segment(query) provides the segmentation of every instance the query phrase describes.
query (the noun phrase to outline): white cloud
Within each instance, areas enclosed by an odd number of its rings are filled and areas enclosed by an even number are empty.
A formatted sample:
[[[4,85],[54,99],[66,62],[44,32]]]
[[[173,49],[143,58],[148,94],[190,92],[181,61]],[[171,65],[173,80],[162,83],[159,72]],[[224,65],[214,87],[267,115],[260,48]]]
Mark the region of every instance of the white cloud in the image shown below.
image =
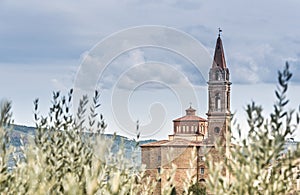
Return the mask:
[[[115,84],[119,87],[125,89],[131,89],[135,86],[142,84],[148,88],[158,89],[162,88],[162,83],[168,85],[177,85],[182,87],[188,83],[191,85],[202,85],[206,82],[202,75],[206,75],[208,72],[207,68],[205,72],[201,72],[198,68],[182,56],[170,51],[156,48],[138,48],[124,53],[117,58],[110,64],[106,67],[99,81],[100,86],[107,89],[112,88]],[[211,66],[207,64],[206,67]]]
[[[155,63],[147,62],[149,63],[144,63],[136,66],[130,69],[118,79],[119,87],[127,89],[131,89],[131,90],[140,85],[150,85],[149,87],[157,88],[156,85],[151,85],[154,83],[159,83],[163,85],[171,86],[176,85],[184,87],[184,85],[189,83],[191,85],[188,81],[184,76],[180,70],[176,69],[171,65],[159,63]]]
[[[299,18],[299,2],[293,1],[280,2],[274,3],[270,1],[251,1],[242,2],[235,0],[224,2],[201,2],[193,0],[187,1],[147,1],[147,4],[143,1],[79,1],[75,3],[70,1],[61,1],[41,2],[34,0],[22,2],[12,0],[2,2],[0,15],[1,31],[0,60],[5,61],[29,62],[62,58],[67,59],[79,58],[80,54],[105,36],[118,30],[135,25],[156,24],[166,25],[183,29],[192,34],[212,50],[215,44],[217,27],[223,28],[224,35],[223,40],[228,59],[233,59],[231,66],[246,69],[251,64],[245,64],[247,60],[240,64],[234,58],[236,51],[240,52],[247,59],[252,58],[257,67],[263,67],[267,70],[281,67],[283,59],[292,58],[300,59],[297,53],[300,43],[299,39],[300,29],[294,26],[293,18]],[[275,71],[271,70],[270,74],[258,74],[258,81],[269,82],[273,81],[271,76]],[[238,82],[245,82],[233,77]],[[270,48],[258,48],[266,46]],[[296,75],[298,81],[300,76]]]

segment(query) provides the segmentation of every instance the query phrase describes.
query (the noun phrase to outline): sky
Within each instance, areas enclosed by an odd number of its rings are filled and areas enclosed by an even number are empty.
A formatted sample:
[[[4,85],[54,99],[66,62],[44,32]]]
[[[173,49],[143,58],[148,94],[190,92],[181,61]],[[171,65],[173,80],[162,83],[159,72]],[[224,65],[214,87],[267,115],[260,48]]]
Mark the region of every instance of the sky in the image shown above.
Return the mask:
[[[99,110],[103,114],[107,124],[107,133],[115,132],[133,138],[136,133],[136,121],[139,120],[142,139],[166,139],[168,134],[172,134],[172,120],[184,115],[184,109],[192,105],[200,116],[205,117],[207,110],[207,87],[205,83],[211,62],[219,27],[223,30],[221,34],[225,51],[227,65],[230,70],[232,83],[231,108],[241,125],[245,124],[245,106],[253,100],[262,105],[267,115],[272,109],[272,105],[275,99],[274,92],[277,80],[277,71],[283,68],[285,62],[289,61],[293,77],[289,92],[290,108],[298,108],[299,101],[298,97],[300,88],[300,22],[300,2],[296,0],[261,1],[257,0],[246,1],[232,0],[227,1],[179,0],[103,0],[73,1],[1,0],[0,8],[0,97],[13,101],[14,120],[17,124],[33,126],[33,99],[40,98],[40,113],[46,115],[51,102],[52,91],[61,91],[65,93],[71,88],[78,86],[78,82],[85,86],[85,90],[99,89],[101,93],[101,106]],[[199,47],[199,55],[203,61],[197,67],[186,58],[190,56],[197,58],[190,47]],[[109,51],[113,54],[99,73],[97,64]],[[147,42],[148,46],[128,47],[133,41]],[[160,39],[152,45],[153,33],[158,33]],[[299,133],[294,135],[300,141]],[[96,86],[90,84],[94,82]]]

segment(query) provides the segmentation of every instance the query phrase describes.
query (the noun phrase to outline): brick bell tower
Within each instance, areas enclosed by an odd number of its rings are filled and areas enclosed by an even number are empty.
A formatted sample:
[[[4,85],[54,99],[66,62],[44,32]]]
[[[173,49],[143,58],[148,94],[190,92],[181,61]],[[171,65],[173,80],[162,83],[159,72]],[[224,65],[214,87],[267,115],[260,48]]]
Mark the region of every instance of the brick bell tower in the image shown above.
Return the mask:
[[[208,110],[207,114],[208,118],[208,141],[211,143],[218,141],[225,143],[226,141],[226,137],[231,135],[229,131],[230,121],[231,117],[230,104],[230,87],[231,83],[229,80],[229,70],[226,66],[226,62],[221,38],[220,35],[221,31],[219,28],[219,32],[216,44],[213,62],[209,72],[208,91]],[[231,142],[230,141],[230,137],[227,141]]]

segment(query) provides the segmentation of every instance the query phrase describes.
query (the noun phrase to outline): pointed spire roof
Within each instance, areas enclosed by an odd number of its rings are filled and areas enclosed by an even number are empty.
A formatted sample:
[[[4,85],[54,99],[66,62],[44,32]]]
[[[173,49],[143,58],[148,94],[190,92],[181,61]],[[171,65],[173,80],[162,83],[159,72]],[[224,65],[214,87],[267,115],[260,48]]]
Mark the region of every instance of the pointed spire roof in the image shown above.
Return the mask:
[[[226,64],[224,52],[222,42],[220,35],[220,31],[221,32],[219,29],[219,33],[218,38],[216,44],[214,56],[213,68],[215,67],[219,67],[223,69],[226,69]]]

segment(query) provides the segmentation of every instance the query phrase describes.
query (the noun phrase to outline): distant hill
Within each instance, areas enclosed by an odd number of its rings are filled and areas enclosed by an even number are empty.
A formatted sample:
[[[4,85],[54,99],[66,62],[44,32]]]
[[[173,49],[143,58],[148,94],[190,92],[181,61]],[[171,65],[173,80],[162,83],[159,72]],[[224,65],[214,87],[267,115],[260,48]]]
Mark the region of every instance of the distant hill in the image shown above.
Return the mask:
[[[129,159],[130,158],[132,157],[134,151],[135,152],[136,152],[138,162],[141,162],[141,151],[139,147],[135,149],[137,143],[133,140],[123,136],[110,134],[106,134],[104,135],[108,138],[113,138],[115,135],[114,142],[114,143],[112,147],[112,152],[116,152],[119,151],[120,147],[123,146],[125,151],[125,157]],[[18,125],[14,125],[10,138],[11,138],[11,144],[16,147],[18,147],[21,145],[20,138],[23,138],[25,144],[28,144],[28,137],[34,137],[35,131],[35,127],[31,127]],[[151,139],[150,140],[146,140],[140,141],[140,144],[143,144],[156,141],[157,140]]]

